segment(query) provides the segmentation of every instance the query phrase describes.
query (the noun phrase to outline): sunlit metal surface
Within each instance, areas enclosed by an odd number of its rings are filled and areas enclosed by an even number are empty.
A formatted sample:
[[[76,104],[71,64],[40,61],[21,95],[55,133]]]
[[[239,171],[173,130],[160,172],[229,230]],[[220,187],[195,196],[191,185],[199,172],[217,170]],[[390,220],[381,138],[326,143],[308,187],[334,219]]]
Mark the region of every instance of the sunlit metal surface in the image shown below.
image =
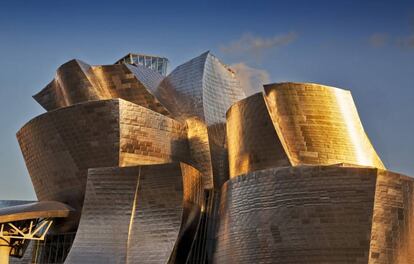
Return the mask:
[[[68,221],[68,226],[60,225],[62,229],[75,229],[81,210],[86,182],[87,169],[94,167],[128,166],[139,164],[153,164],[188,160],[188,147],[185,127],[179,123],[169,118],[148,109],[120,99],[86,102],[46,113],[32,120],[16,134],[23,153],[39,201],[48,200],[60,201],[70,205],[78,211]]]
[[[373,168],[329,166],[296,166],[263,170],[245,174],[230,180],[223,186],[220,210],[220,225],[217,235],[218,242],[216,246],[215,263],[369,263],[414,263],[414,256],[412,252],[413,240],[413,196],[414,180],[398,174]]]
[[[203,172],[205,188],[219,188],[228,178],[227,154],[225,125],[226,119],[226,111],[232,104],[245,97],[245,95],[235,74],[231,69],[222,63],[214,56],[209,51],[179,66],[169,74],[157,88],[154,95],[171,114],[175,118],[182,121],[188,121],[189,131],[193,131],[190,140],[190,146],[193,150],[197,149],[198,154],[202,153],[203,158],[199,155],[195,157],[197,167]],[[200,131],[199,137],[194,133]],[[209,153],[210,157],[204,154]],[[207,164],[211,161],[211,165]]]
[[[384,168],[383,164],[374,149],[364,131],[351,95],[349,91],[323,85],[304,83],[280,83],[282,84],[265,85],[266,99],[275,128],[293,165],[306,164],[332,164],[341,162],[360,165]]]
[[[351,95],[349,91],[317,84],[299,83],[282,83],[278,84],[265,85],[265,95],[258,93],[233,105],[227,114],[228,124],[227,130],[229,150],[230,177],[232,177],[255,170],[280,166],[310,164],[321,164],[325,165],[343,163],[384,168],[384,166],[364,131]]]
[[[414,178],[388,171],[379,169],[377,172],[377,178],[375,196],[375,202],[373,207],[373,211],[369,259],[368,264],[377,264],[390,263],[394,264],[407,263],[414,263],[414,254],[413,250],[414,246]]]
[[[231,107],[227,113],[227,135],[229,162],[230,178],[244,173],[267,168],[286,166],[291,165],[289,158],[286,154],[273,125],[264,97],[262,93],[258,93],[238,102]]]
[[[129,55],[118,65],[92,66],[77,60],[70,61],[59,68],[53,81],[34,97],[48,112],[33,119],[18,132],[17,136],[39,201],[56,200],[70,205],[78,211],[64,221],[56,220],[52,235],[62,239],[68,230],[77,236],[66,263],[316,263],[350,263],[391,264],[414,263],[414,179],[387,171],[365,133],[350,92],[342,89],[309,83],[286,83],[266,85],[264,91],[246,98],[235,72],[208,51],[179,66],[167,78],[158,73],[158,62],[145,58]],[[71,246],[72,239],[62,245],[37,246],[33,260],[48,263],[63,263]]]
[[[59,67],[56,73],[54,80],[50,83],[40,92],[32,97],[48,111],[82,102],[94,100],[102,100],[116,98],[121,98],[145,107],[165,115],[169,115],[167,111],[149,91],[156,89],[150,85],[157,85],[163,78],[163,76],[153,71],[140,66],[136,67],[129,65],[114,65],[92,66],[78,60],[72,60]],[[148,78],[156,79],[156,81],[148,82]],[[140,81],[141,77],[145,81]],[[130,70],[133,69],[134,73]]]
[[[192,243],[195,233],[193,226],[198,227],[203,196],[200,173],[190,166],[182,163],[172,163],[174,164],[150,165],[136,167],[91,169],[89,173],[84,207],[78,231],[71,251],[65,263],[168,263],[185,263],[187,255]]]

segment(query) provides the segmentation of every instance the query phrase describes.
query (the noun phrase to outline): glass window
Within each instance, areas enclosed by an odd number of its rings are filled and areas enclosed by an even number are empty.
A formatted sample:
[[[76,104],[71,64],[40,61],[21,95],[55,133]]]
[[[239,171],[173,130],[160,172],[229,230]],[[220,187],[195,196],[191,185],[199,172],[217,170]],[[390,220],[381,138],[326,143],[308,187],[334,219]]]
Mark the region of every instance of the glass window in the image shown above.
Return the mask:
[[[132,58],[133,58],[133,62],[134,64],[138,64],[138,57],[134,55]]]
[[[139,65],[144,66],[145,65],[144,61],[144,57],[142,56],[138,56],[138,63]]]
[[[149,57],[145,57],[145,66],[149,68],[150,68],[151,62],[151,58]]]

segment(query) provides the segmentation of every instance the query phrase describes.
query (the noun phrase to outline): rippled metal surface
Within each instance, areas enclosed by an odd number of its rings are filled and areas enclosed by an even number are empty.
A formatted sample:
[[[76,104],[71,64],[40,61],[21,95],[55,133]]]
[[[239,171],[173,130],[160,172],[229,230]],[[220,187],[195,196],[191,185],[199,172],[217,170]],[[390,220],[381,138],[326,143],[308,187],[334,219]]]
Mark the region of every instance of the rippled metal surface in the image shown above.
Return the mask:
[[[390,172],[371,168],[363,168],[331,166],[296,166],[263,170],[245,174],[230,180],[223,186],[220,210],[220,226],[218,230],[215,263],[371,263],[414,263],[414,257],[412,253],[413,239],[413,195],[414,179]]]
[[[151,165],[122,168],[102,168],[89,170],[87,188],[81,221],[72,249],[65,263],[185,263],[187,254],[186,250],[190,249],[195,233],[192,225],[198,226],[203,196],[200,173],[189,165],[181,163],[173,163],[171,164]]]
[[[140,164],[153,164],[188,160],[188,145],[186,141],[186,131],[184,126],[169,118],[148,109],[120,99],[111,99],[84,103],[46,113],[30,121],[16,134],[39,201],[54,200],[69,204],[77,210],[78,214],[75,214],[67,228],[75,228],[79,217],[83,201],[86,182],[87,169],[97,167],[126,166]]]

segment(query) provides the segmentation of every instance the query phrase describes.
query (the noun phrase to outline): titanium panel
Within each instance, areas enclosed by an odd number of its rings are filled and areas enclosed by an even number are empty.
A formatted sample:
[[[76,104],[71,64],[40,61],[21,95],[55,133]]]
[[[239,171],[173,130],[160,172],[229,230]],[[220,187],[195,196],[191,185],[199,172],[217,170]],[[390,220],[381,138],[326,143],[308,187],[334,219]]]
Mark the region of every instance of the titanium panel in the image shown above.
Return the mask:
[[[414,206],[414,179],[409,177],[381,169],[362,167],[342,167],[340,166],[301,166],[269,169],[249,173],[229,180],[222,188],[222,198],[219,211],[220,223],[217,234],[217,245],[214,257],[215,263],[349,263],[389,264],[414,263],[414,254],[412,250],[414,243]]]
[[[231,69],[222,63],[214,56],[209,52],[207,52],[179,66],[163,80],[154,93],[155,97],[167,108],[174,118],[183,121],[191,120],[187,124],[192,132],[200,131],[200,140],[190,141],[190,148],[195,149],[202,147],[197,154],[210,152],[210,157],[204,156],[202,160],[199,155],[194,158],[197,168],[204,172],[204,176],[205,188],[218,187],[228,179],[228,168],[225,124],[226,120],[225,114],[228,108],[237,101],[245,97],[245,95],[235,74]],[[205,128],[200,129],[200,123],[193,120],[199,120],[205,124]]]
[[[196,164],[198,169],[204,176],[204,186],[209,187],[213,185],[211,175],[213,175],[213,170],[211,160],[211,154],[210,150],[208,130],[206,125],[201,119],[194,117],[196,118],[189,118],[186,120],[187,130],[187,137],[189,144],[190,154],[192,161]]]
[[[53,81],[46,86],[42,91],[32,97],[48,111],[72,105],[78,103],[96,100],[103,100],[116,98],[120,98],[145,107],[165,115],[169,115],[168,112],[150,92],[150,90],[155,90],[154,86],[159,84],[163,78],[163,76],[146,68],[138,66],[138,67],[123,64],[115,65],[91,66],[79,60],[71,60],[58,68],[56,75]]]
[[[105,170],[93,169],[89,170],[89,174],[86,189],[85,199],[82,214],[76,236],[65,263],[126,263],[127,252],[126,247],[128,240],[128,233],[132,215],[132,210],[134,203],[134,199],[139,178],[136,173],[128,173],[136,168],[109,168]]]
[[[214,263],[305,263],[367,263],[368,259],[376,179],[376,170],[365,168],[350,168],[331,166],[326,167],[312,166],[299,166],[262,170],[243,175],[229,180],[222,188],[222,196],[219,214],[220,224],[217,235],[217,245],[214,259]]]
[[[54,201],[39,201],[41,202],[36,202],[20,204],[15,205],[6,207],[0,208],[0,223],[3,223],[21,221],[35,219],[68,217],[70,213],[74,210],[66,205],[62,203]]]
[[[374,214],[372,220],[372,229],[369,259],[369,264],[387,264],[414,263],[414,178],[383,170],[378,170],[374,208]]]
[[[245,97],[245,95],[235,74],[230,68],[222,63],[213,55],[209,52],[205,52],[199,56],[179,66],[175,69],[163,81],[154,92],[155,95],[166,108],[170,110],[174,117],[178,119],[185,120],[190,117],[197,117],[205,122],[208,126],[220,123],[224,123],[226,120],[225,115],[227,110],[232,104]]]
[[[76,228],[84,197],[84,192],[86,184],[87,169],[95,167],[126,166],[141,164],[154,164],[175,161],[188,161],[188,146],[185,127],[179,123],[169,118],[148,109],[120,99],[112,99],[83,103],[60,109],[43,114],[28,123],[16,134],[39,201],[53,200],[65,203],[73,207],[78,213],[72,218],[73,222],[67,226],[71,229]]]
[[[265,85],[266,100],[275,129],[293,165],[310,164],[317,164],[326,165],[338,163],[346,163],[381,168],[385,168],[364,130],[350,92],[349,91],[323,85],[307,83],[282,83]]]
[[[65,263],[169,263],[184,263],[176,260],[182,254],[186,254],[179,245],[184,237],[192,242],[195,234],[194,230],[189,230],[193,223],[198,224],[203,196],[200,173],[190,166],[183,163],[173,163],[171,164],[149,165],[121,168],[98,168],[89,170],[86,196],[79,228],[73,246]]]
[[[9,207],[9,206],[22,205],[32,203],[37,201],[18,200],[0,200],[0,208]]]
[[[268,168],[290,166],[291,164],[288,158],[276,132],[271,119],[262,93],[258,93],[249,97],[234,104],[227,112],[227,135],[230,178],[249,172]]]

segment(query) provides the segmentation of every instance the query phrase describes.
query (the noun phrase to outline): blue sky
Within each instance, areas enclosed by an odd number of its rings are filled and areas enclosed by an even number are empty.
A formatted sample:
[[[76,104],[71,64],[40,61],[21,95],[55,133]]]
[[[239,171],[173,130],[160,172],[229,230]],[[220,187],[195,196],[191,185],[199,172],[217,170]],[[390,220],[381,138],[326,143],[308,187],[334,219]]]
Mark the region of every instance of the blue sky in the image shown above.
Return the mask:
[[[228,65],[240,63],[259,69],[273,82],[288,81],[321,83],[351,90],[366,131],[387,167],[398,172],[414,175],[414,121],[414,1],[353,1],[349,0],[311,1],[157,1],[17,1],[0,2],[0,199],[34,199],[35,195],[14,134],[23,124],[44,111],[31,97],[52,79],[58,66],[70,59],[77,58],[92,64],[110,64],[129,52],[139,52],[167,56],[171,62],[170,69],[209,49]]]

